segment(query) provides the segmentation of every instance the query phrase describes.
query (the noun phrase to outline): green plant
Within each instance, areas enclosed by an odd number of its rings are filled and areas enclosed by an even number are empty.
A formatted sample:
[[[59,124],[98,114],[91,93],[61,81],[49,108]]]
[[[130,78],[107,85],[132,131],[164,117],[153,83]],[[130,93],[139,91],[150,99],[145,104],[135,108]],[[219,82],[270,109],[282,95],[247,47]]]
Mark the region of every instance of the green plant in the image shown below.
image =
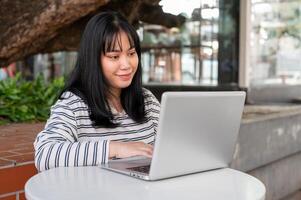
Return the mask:
[[[13,78],[2,81],[0,81],[0,125],[8,122],[12,122],[45,121],[49,116],[50,108],[55,102],[60,91],[64,85],[64,79],[63,77],[55,79],[50,83],[46,83],[43,76],[39,76],[33,81],[26,81],[21,78],[20,74],[17,74],[17,76]]]

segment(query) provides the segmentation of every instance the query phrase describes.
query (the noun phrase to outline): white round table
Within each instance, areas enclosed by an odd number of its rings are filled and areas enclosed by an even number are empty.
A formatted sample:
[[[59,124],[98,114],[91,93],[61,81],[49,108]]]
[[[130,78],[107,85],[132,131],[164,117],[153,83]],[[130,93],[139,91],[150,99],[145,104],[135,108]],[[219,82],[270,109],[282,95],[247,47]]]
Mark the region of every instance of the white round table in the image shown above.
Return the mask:
[[[236,170],[227,168],[167,179],[151,182],[137,179],[105,170],[98,167],[69,167],[67,168],[55,168],[38,174],[29,179],[25,186],[25,195],[28,200],[61,200],[79,200],[86,199],[91,200],[95,199],[100,200],[117,200],[121,199],[140,200],[184,200],[182,199],[197,200],[265,200],[265,186],[257,179],[249,175]]]

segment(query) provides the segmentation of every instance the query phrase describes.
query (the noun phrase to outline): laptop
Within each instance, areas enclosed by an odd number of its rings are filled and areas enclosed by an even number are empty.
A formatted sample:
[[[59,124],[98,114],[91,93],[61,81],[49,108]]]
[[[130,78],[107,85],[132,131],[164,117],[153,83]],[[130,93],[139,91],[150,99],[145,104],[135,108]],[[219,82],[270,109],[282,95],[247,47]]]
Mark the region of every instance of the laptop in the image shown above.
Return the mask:
[[[147,180],[157,180],[195,173],[221,168],[228,167],[232,159],[239,130],[245,99],[245,92],[241,91],[227,92],[166,92],[162,95],[160,116],[152,159],[140,156],[122,159],[112,160],[102,165],[102,168],[128,175],[137,178]]]

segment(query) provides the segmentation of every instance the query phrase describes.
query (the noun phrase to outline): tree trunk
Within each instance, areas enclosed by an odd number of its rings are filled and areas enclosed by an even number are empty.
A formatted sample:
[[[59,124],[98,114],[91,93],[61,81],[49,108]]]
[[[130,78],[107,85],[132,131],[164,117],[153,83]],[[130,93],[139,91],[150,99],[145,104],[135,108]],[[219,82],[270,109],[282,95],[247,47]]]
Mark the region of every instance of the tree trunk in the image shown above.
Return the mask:
[[[77,50],[79,43],[81,34],[88,20],[95,14],[104,10],[116,10],[124,14],[133,25],[137,25],[139,20],[141,20],[149,23],[160,24],[168,27],[179,26],[185,21],[184,17],[164,13],[158,4],[160,0],[129,0],[127,1],[121,0],[41,0],[1,0],[0,7],[0,68],[12,62],[20,60],[28,56],[40,53],[47,53],[64,50]]]

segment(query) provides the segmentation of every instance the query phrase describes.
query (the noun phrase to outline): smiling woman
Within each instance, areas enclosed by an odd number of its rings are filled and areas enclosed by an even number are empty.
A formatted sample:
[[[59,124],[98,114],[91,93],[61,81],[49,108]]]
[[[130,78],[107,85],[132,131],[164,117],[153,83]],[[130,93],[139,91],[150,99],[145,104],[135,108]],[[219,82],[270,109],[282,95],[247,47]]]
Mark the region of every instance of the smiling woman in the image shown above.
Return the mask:
[[[115,37],[114,46],[107,48],[105,53],[101,55],[101,64],[104,76],[106,80],[108,85],[111,98],[111,102],[114,102],[114,99],[118,99],[121,93],[121,89],[130,86],[133,78],[137,70],[139,59],[136,52],[134,44],[130,44],[130,41],[127,35],[124,31],[120,31]],[[123,110],[121,104],[113,106],[120,112]]]
[[[59,99],[51,108],[51,114],[43,131],[39,133],[34,143],[35,151],[35,164],[39,171],[61,166],[81,166],[98,165],[107,161],[111,158],[122,158],[140,155],[151,157],[153,149],[152,145],[155,139],[160,107],[159,103],[152,93],[142,87],[141,68],[141,54],[139,38],[135,30],[118,12],[104,12],[93,17],[88,23],[82,37],[76,65]]]

